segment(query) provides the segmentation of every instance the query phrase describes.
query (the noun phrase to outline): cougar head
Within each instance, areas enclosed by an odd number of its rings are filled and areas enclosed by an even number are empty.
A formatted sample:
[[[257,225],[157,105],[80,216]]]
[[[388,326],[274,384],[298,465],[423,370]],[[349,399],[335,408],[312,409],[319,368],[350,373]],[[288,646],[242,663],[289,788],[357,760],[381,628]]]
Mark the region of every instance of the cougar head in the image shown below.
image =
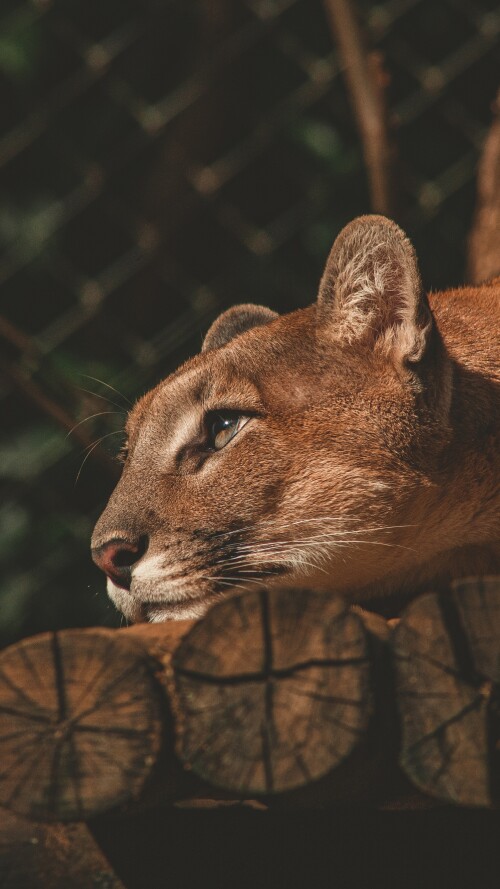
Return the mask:
[[[92,535],[93,557],[107,575],[109,596],[129,619],[157,621],[200,616],[215,600],[256,583],[294,586],[301,584],[333,590],[353,599],[382,580],[400,574],[428,556],[431,536],[416,531],[413,517],[431,516],[449,430],[450,367],[422,287],[413,248],[403,232],[390,220],[376,216],[358,218],[340,233],[331,251],[315,305],[281,316],[257,305],[236,306],[219,317],[208,332],[201,352],[144,396],[131,411],[127,424],[128,451],[120,480]]]

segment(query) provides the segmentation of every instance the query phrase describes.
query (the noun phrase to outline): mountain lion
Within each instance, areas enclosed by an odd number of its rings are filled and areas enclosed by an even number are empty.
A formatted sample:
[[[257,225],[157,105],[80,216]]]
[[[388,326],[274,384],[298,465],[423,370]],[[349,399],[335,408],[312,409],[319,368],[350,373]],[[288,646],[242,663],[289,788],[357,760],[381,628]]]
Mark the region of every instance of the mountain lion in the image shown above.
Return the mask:
[[[445,587],[452,578],[500,571],[500,277],[486,284],[427,295],[422,289],[414,248],[396,223],[377,215],[355,219],[339,234],[330,253],[315,305],[281,316],[261,306],[241,305],[228,310],[212,324],[200,353],[139,400],[127,421],[128,450],[121,478],[93,533],[93,558],[108,576],[108,594],[128,619],[156,621],[198,617],[217,599],[255,584],[305,586],[341,594],[353,603],[412,596],[426,589]]]

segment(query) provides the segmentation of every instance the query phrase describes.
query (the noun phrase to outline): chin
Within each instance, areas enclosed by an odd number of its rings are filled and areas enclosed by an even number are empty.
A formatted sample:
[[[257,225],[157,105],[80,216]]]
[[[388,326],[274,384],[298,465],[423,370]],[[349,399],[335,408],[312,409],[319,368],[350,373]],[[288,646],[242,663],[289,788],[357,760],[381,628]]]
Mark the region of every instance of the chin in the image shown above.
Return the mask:
[[[201,618],[211,606],[222,597],[219,595],[207,593],[203,595],[192,596],[172,593],[172,595],[161,597],[161,593],[155,592],[153,588],[147,587],[141,591],[137,589],[130,591],[117,586],[108,578],[107,587],[108,595],[116,607],[130,623],[159,623],[169,621],[189,620]]]
[[[184,602],[179,602],[171,603],[165,602],[143,603],[141,607],[142,615],[142,620],[152,623],[159,623],[169,621],[189,620],[201,618],[213,603],[214,599],[207,597],[206,599],[193,601],[188,599]]]
[[[127,621],[134,623],[144,622],[145,620],[140,603],[130,595],[129,591],[115,585],[112,580],[108,578],[107,583],[107,592],[109,597],[115,606],[123,615]]]

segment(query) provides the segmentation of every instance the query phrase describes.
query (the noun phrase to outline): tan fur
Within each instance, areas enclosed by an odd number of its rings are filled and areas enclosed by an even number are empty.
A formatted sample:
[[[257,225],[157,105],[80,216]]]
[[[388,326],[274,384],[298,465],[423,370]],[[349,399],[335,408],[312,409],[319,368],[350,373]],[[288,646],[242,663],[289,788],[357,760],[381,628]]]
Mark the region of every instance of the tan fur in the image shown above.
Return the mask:
[[[400,229],[381,217],[363,217],[346,228],[334,245],[315,305],[272,320],[265,319],[218,348],[208,348],[138,401],[128,420],[129,453],[121,479],[94,531],[93,544],[97,551],[111,539],[147,540],[147,551],[133,567],[130,592],[110,585],[110,595],[128,618],[158,620],[199,616],[216,599],[261,581],[274,585],[306,585],[337,592],[352,601],[407,595],[446,585],[452,577],[500,571],[500,278],[478,288],[457,289],[427,296],[421,293],[414,251]],[[206,411],[232,409],[252,418],[222,450],[206,454],[204,424]],[[223,341],[224,315],[210,342]]]

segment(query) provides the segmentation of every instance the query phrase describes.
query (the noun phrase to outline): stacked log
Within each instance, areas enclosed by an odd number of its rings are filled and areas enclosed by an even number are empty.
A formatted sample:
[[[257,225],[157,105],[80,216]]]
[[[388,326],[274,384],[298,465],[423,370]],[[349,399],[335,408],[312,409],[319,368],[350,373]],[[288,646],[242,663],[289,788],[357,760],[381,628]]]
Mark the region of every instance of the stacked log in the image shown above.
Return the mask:
[[[150,666],[142,648],[133,639],[117,637],[110,631],[97,629],[48,634],[25,640],[3,652],[0,658],[1,703],[0,708],[0,743],[3,767],[0,776],[0,803],[19,814],[46,820],[86,820],[94,811],[105,809],[139,792],[159,750],[161,725],[160,699]]]
[[[319,800],[379,796],[383,766],[380,717],[372,671],[374,661],[384,661],[386,626],[347,609],[339,600],[308,591],[259,591],[222,602],[201,621],[138,626],[123,630],[69,630],[24,640],[0,654],[0,754],[4,765],[0,775],[0,803],[18,814],[42,820],[82,821],[129,801],[147,805],[190,798],[273,798],[281,795],[297,803],[309,798],[311,784]]]
[[[412,782],[424,792],[445,801],[474,806],[497,807],[500,799],[500,578],[485,578],[457,582],[450,593],[430,594],[417,599],[408,607],[394,633],[393,646],[397,678],[397,694],[402,726],[401,765]]]
[[[162,846],[179,821],[189,836],[202,825],[200,807],[231,806],[229,824],[237,823],[247,830],[249,806],[283,817],[308,807],[321,807],[339,832],[339,803],[370,802],[381,808],[427,808],[447,802],[491,808],[498,806],[499,766],[500,578],[461,581],[447,594],[427,594],[409,605],[394,628],[377,616],[348,607],[333,597],[305,590],[260,590],[224,601],[198,622],[140,626],[119,630],[71,630],[28,638],[0,654],[0,804],[0,879],[6,889],[97,885],[160,886],[173,857]],[[123,836],[130,836],[130,842],[152,850],[137,870],[136,855],[124,855]],[[183,808],[170,822],[165,805]],[[449,811],[439,824],[449,836]],[[288,832],[289,822],[277,821],[273,827]],[[155,833],[148,813],[155,811]]]
[[[192,629],[176,651],[172,663],[175,681],[170,693],[178,726],[178,752],[183,762],[204,779],[246,797],[288,791],[320,779],[338,767],[363,740],[371,720],[374,707],[367,636],[359,616],[346,610],[340,601],[317,593],[265,590],[228,601]]]
[[[446,595],[429,594],[410,604],[393,631],[381,618],[349,608],[337,598],[305,590],[260,590],[228,599],[212,609],[201,621],[139,626],[121,630],[71,630],[31,637],[0,654],[0,804],[16,814],[46,821],[87,821],[102,812],[205,799],[258,800],[267,806],[284,807],[370,801],[384,805],[399,804],[416,792],[461,805],[496,806],[498,802],[499,763],[500,579],[461,581]]]

